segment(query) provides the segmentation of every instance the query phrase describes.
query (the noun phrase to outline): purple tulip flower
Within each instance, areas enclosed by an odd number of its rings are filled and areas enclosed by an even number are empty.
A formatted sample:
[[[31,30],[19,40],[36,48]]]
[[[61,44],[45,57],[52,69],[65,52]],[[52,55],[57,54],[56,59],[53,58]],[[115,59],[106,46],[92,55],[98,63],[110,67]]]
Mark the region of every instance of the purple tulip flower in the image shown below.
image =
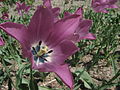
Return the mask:
[[[4,44],[4,42],[1,36],[0,39],[0,46],[3,46]]]
[[[65,60],[70,56],[79,50],[79,49],[72,41],[68,39],[68,37],[72,37],[74,32],[75,32],[76,28],[78,28],[79,22],[79,15],[74,15],[74,14],[68,17],[64,18],[60,20],[55,23],[54,20],[54,15],[51,9],[48,8],[44,6],[39,6],[36,11],[31,20],[29,25],[27,27],[22,24],[13,23],[11,22],[7,22],[0,24],[0,28],[2,29],[8,34],[17,40],[18,40],[22,47],[22,52],[23,56],[28,58],[30,60],[33,69],[38,70],[42,72],[55,72],[70,89],[73,90],[73,78],[71,73],[67,64],[65,64]]]
[[[91,5],[92,7],[95,12],[100,12],[107,13],[109,12],[105,9],[108,8],[118,8],[118,6],[114,4],[118,1],[116,0],[92,0],[92,4]]]
[[[24,1],[24,3],[21,3],[17,2],[16,5],[17,5],[16,9],[21,16],[24,14],[22,13],[28,13],[29,9],[30,11],[31,6],[27,6]]]
[[[81,7],[77,9],[74,14],[79,15],[80,22],[78,26],[73,34],[73,36],[71,37],[67,37],[70,39],[75,42],[78,42],[83,39],[87,39],[92,40],[96,39],[95,35],[94,35],[91,33],[89,33],[89,30],[92,25],[92,21],[90,20],[83,20],[83,8]],[[45,6],[52,10],[53,14],[54,14],[55,22],[59,20],[58,17],[60,11],[59,10],[61,9],[57,8],[52,8],[51,1],[52,0],[43,0],[43,2],[44,6]],[[68,12],[64,12],[64,17],[69,17],[70,15],[74,15]]]

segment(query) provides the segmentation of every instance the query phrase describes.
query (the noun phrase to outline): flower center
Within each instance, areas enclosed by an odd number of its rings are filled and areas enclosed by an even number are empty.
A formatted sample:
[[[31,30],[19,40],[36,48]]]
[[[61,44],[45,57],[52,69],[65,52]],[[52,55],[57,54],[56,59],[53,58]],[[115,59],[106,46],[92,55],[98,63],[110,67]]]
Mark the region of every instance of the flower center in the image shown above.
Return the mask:
[[[42,45],[42,41],[40,41],[39,44],[34,47],[33,46],[31,51],[34,57],[34,62],[35,60],[36,65],[42,64],[46,62],[49,62],[51,60],[47,59],[51,56],[50,55],[53,51],[54,50],[49,50],[49,49],[46,45]]]

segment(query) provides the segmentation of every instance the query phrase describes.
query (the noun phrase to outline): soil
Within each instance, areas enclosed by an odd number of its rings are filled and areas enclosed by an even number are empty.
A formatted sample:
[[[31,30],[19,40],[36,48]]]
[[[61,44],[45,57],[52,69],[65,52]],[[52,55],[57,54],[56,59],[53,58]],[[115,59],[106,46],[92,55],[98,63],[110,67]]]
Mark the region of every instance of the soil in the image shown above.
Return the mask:
[[[112,72],[113,74],[112,66],[107,64],[107,61],[105,60],[100,60],[97,65],[94,66],[89,72],[89,73],[93,79],[93,80],[95,83],[100,85],[101,83],[102,85],[102,80],[108,80],[112,78],[113,77]],[[62,0],[64,1],[60,0],[54,0],[52,1],[53,7],[57,7],[56,6],[61,8],[61,12],[62,12],[64,8],[64,10],[69,8],[73,6],[81,7],[84,4],[86,6],[91,2],[86,2],[85,4],[84,0]],[[39,83],[40,85],[45,86],[49,86],[53,88],[61,88],[61,87],[58,83],[54,77],[55,77],[57,76],[53,73],[51,73],[51,74],[47,76],[43,83]],[[92,55],[87,55],[85,56],[80,60],[84,63],[89,63],[92,59]],[[71,68],[72,73],[73,72],[79,68],[83,68],[84,66],[84,64],[81,64],[75,67]],[[41,1],[43,0],[35,0],[36,2],[34,4],[35,7],[43,2]],[[3,85],[1,90],[8,90],[8,88],[6,84]],[[14,6],[13,8],[8,11],[11,12],[11,16],[12,14],[16,15],[15,11],[14,13],[12,12],[15,8]],[[107,90],[115,90],[115,88],[113,87],[109,89]],[[2,65],[1,64],[0,62],[0,69]],[[85,90],[87,89],[83,89],[81,90]],[[120,66],[119,62],[118,65]]]

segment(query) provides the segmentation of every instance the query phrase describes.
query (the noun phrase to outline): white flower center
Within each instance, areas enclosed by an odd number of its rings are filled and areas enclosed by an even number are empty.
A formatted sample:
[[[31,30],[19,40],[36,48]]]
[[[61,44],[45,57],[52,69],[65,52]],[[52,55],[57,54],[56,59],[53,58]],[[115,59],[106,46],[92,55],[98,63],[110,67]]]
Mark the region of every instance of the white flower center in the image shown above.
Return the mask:
[[[38,44],[34,47],[31,48],[31,51],[34,57],[34,60],[37,66],[40,64],[46,63],[51,61],[51,58],[50,57],[53,51],[54,50],[49,50],[49,49],[46,45],[42,44],[41,40],[39,43],[40,44]]]

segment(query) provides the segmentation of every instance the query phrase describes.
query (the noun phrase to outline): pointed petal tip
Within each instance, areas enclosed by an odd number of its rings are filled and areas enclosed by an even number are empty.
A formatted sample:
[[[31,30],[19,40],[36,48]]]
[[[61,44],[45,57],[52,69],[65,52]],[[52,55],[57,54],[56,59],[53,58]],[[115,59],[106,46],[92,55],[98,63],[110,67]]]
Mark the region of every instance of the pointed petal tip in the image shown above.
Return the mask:
[[[0,28],[9,35],[16,39],[17,40],[21,42],[22,41],[27,38],[22,36],[24,35],[22,34],[26,35],[27,33],[26,34],[27,30],[26,26],[22,25],[24,24],[19,24],[11,22],[6,22],[1,24],[0,23]],[[23,38],[24,38],[24,39],[23,40]]]
[[[55,72],[67,86],[72,90],[73,90],[73,83],[74,85],[72,74],[69,69],[68,65],[66,64],[60,66],[56,66],[56,69],[52,72]]]
[[[96,38],[96,36],[94,34],[90,33],[88,33],[84,38],[84,39],[95,40]]]
[[[83,16],[83,9],[84,8],[80,7],[76,10],[75,14],[77,14]]]

